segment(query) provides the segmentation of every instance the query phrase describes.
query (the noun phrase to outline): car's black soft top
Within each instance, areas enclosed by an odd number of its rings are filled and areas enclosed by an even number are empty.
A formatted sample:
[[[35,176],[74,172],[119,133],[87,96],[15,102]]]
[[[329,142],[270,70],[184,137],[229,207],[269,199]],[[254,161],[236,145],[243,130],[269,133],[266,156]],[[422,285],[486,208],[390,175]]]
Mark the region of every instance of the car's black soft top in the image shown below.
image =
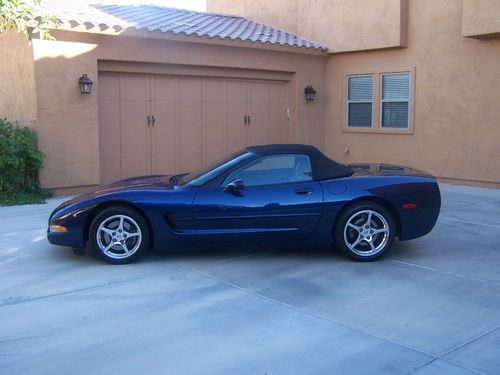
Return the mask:
[[[349,176],[353,174],[353,170],[347,166],[339,163],[327,157],[314,146],[299,144],[272,144],[268,145],[251,146],[246,148],[247,151],[261,156],[264,156],[280,154],[304,154],[309,156],[311,161],[313,177],[314,180],[320,180],[343,177]]]

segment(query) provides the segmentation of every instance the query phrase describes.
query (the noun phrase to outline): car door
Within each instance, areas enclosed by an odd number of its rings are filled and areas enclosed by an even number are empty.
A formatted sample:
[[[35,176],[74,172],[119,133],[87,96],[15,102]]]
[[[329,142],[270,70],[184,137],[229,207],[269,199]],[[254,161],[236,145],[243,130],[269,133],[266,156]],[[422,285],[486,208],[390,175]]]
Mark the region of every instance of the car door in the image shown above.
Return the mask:
[[[194,228],[199,242],[234,241],[234,245],[250,242],[273,241],[294,241],[305,237],[313,231],[322,215],[323,195],[321,183],[312,180],[311,164],[308,155],[283,154],[279,155],[265,156],[249,162],[235,171],[228,174],[220,186],[202,188],[195,197],[193,207]],[[225,189],[229,184],[236,181],[239,185],[232,190]]]

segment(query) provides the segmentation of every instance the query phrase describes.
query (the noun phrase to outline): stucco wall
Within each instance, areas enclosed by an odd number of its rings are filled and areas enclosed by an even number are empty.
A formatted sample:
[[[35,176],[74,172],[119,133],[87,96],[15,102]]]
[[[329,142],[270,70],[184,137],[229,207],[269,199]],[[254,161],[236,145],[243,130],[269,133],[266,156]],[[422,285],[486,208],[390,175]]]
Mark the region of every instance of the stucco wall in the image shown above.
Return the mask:
[[[419,0],[410,2],[408,48],[333,55],[328,61],[326,81],[328,93],[326,109],[326,149],[329,154],[344,162],[387,162],[412,166],[429,171],[440,177],[491,182],[500,182],[500,59],[500,38],[481,40],[465,38],[461,35],[462,23],[462,3],[458,1]],[[345,75],[352,71],[370,73],[376,70],[389,72],[402,67],[415,68],[414,135],[397,135],[366,133],[352,133],[343,131],[345,111]],[[348,148],[350,153],[343,153]]]
[[[299,0],[298,10],[299,14],[298,33],[303,37],[321,42],[328,47],[329,52],[342,52],[386,48],[403,46],[406,41],[407,17],[406,0],[348,0],[323,0],[309,1]]]
[[[408,0],[293,0],[263,1],[259,0],[247,1],[207,0],[207,10],[244,16],[260,22],[287,29],[305,38],[322,43],[327,46],[330,52],[340,52],[398,47],[402,46],[406,43],[407,20],[407,8]]]
[[[24,126],[34,127],[36,119],[36,106],[35,83],[33,53],[32,47],[19,32],[9,31],[0,34],[0,118],[7,118],[12,121],[17,121]]]
[[[58,188],[99,184],[99,153],[97,96],[98,76],[98,60],[106,60],[215,67],[224,67],[293,73],[291,103],[295,124],[295,141],[323,146],[324,132],[324,74],[326,62],[326,56],[273,51],[269,49],[240,48],[217,45],[150,39],[71,32],[55,32],[57,41],[34,41],[38,99],[38,125],[41,149],[47,154],[46,165],[40,175],[42,184],[47,187]],[[78,79],[82,73],[87,73],[95,81],[91,95],[83,95],[79,92]],[[311,83],[319,92],[317,100],[308,104],[303,97],[304,87]]]
[[[469,37],[488,37],[498,35],[500,35],[500,1],[496,0],[463,0],[463,12],[462,35]]]
[[[236,1],[232,0],[207,0],[207,11],[211,12],[241,16],[288,31],[296,34],[298,30],[298,8],[299,0],[240,0]]]

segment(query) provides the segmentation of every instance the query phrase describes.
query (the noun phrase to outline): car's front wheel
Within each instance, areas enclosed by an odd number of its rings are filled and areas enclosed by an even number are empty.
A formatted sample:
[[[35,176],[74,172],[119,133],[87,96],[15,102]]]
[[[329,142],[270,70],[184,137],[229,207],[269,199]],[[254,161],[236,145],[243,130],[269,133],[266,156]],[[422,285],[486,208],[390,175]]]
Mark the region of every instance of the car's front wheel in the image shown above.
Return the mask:
[[[383,206],[374,202],[367,201],[357,203],[347,208],[340,216],[334,230],[334,236],[337,247],[353,259],[361,261],[369,261],[378,259],[390,249],[394,241],[395,236],[396,226],[394,219],[390,212]]]
[[[89,239],[94,250],[99,256],[108,262],[114,264],[123,264],[133,262],[148,248],[149,242],[149,227],[144,217],[134,210],[127,207],[116,206],[105,209],[95,216],[90,228]]]

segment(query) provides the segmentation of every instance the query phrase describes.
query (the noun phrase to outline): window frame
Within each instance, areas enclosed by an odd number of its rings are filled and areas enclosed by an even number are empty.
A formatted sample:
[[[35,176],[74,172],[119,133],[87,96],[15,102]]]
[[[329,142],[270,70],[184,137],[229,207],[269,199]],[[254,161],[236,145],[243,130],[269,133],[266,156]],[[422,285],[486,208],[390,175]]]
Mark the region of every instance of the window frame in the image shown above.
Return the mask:
[[[363,133],[386,134],[396,134],[405,135],[414,134],[415,130],[415,112],[416,106],[415,102],[416,82],[416,68],[413,66],[398,66],[390,68],[370,67],[362,69],[345,70],[340,76],[339,80],[344,79],[344,84],[336,87],[344,87],[340,91],[339,97],[342,101],[341,112],[339,116],[339,120],[341,124],[343,133]],[[409,113],[409,127],[404,128],[386,127],[381,127],[381,74],[396,74],[398,73],[410,73]],[[372,127],[356,127],[348,126],[348,82],[347,78],[351,76],[365,76],[367,75],[373,75],[373,98],[372,119],[376,119]]]
[[[374,86],[375,81],[373,73],[368,73],[364,74],[350,74],[346,75],[345,85],[346,83],[345,92],[345,96],[346,100],[345,101],[346,105],[345,112],[346,110],[345,122],[345,126],[349,129],[373,129],[374,127]],[[370,102],[363,100],[364,101],[354,100],[349,100],[349,78],[357,78],[359,77],[372,77],[372,96]],[[370,126],[349,125],[349,105],[352,103],[371,103],[371,121]]]
[[[388,72],[380,73],[379,86],[380,91],[379,95],[380,99],[379,114],[379,129],[390,129],[392,130],[397,129],[402,130],[406,130],[410,129],[412,108],[411,101],[412,103],[412,89],[413,83],[412,76],[412,72],[408,71],[400,71],[396,72]],[[408,75],[409,81],[408,99],[403,100],[401,99],[383,99],[383,82],[384,76],[390,76],[392,75]],[[391,127],[383,126],[383,103],[408,103],[408,107],[407,122],[406,127]]]
[[[311,168],[311,179],[309,180],[288,182],[282,182],[266,184],[258,185],[244,185],[250,187],[274,186],[286,184],[309,183],[315,180],[312,175],[312,171],[313,167],[311,158],[308,154],[298,153],[285,153],[283,154],[264,155],[248,161],[242,165],[234,169],[227,173],[219,184],[219,188],[223,188],[229,183],[235,179],[233,179],[228,181],[229,177],[233,174],[256,163],[261,160],[268,157],[289,156],[303,156],[308,157]]]

